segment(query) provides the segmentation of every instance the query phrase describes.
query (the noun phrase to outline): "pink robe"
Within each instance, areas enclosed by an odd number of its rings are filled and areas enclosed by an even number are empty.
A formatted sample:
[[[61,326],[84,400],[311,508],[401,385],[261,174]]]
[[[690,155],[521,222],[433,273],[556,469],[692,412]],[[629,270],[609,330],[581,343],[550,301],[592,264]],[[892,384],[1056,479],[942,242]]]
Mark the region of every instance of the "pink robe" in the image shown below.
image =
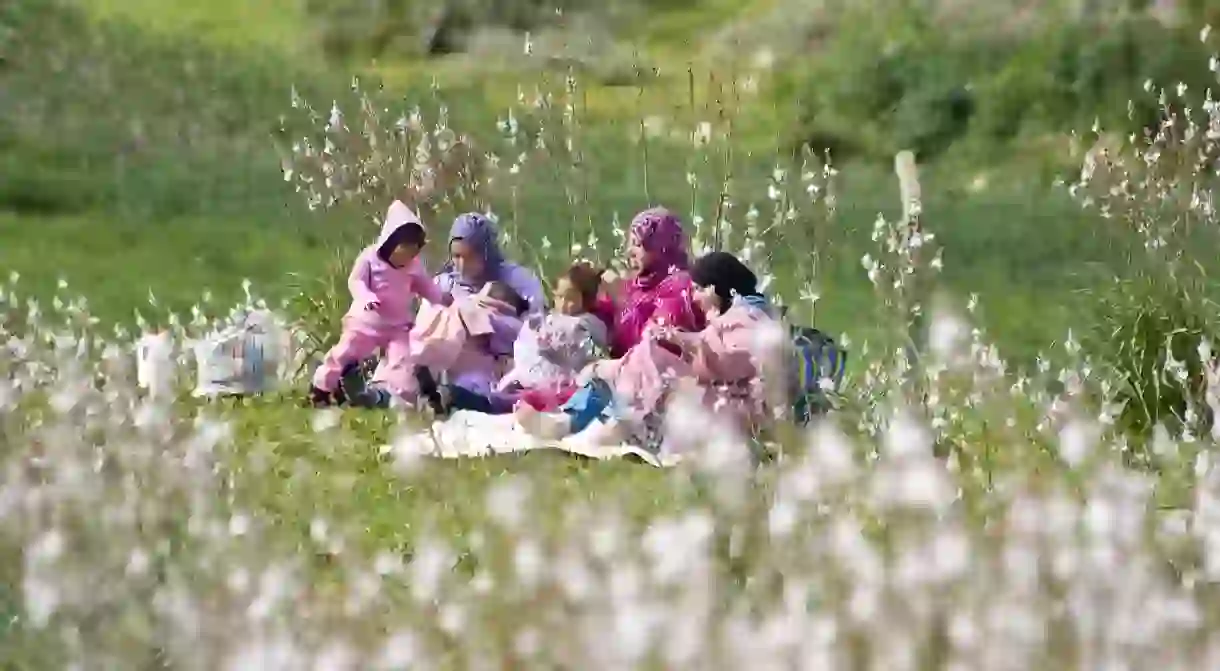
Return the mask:
[[[688,273],[684,271],[678,271],[664,278],[654,285],[633,281],[628,286],[621,310],[614,321],[610,347],[612,356],[618,358],[626,355],[636,344],[640,343],[648,325],[665,325],[685,331],[696,331],[702,329],[706,322],[706,317],[693,301],[693,284]]]
[[[447,372],[450,383],[489,398],[508,364],[503,357],[494,356],[489,346],[491,337],[505,326],[505,322],[517,321],[508,306],[482,296],[466,296],[458,299],[448,306],[429,306],[421,308],[416,326],[411,333],[411,355],[414,362],[438,372]]]
[[[772,318],[762,309],[738,301],[723,314],[712,317],[703,331],[679,334],[683,355],[676,355],[656,340],[647,336],[622,359],[594,363],[593,374],[609,383],[617,399],[642,416],[658,411],[678,378],[693,378],[705,391],[704,403],[717,414],[729,413],[744,430],[765,418],[765,392],[760,376],[762,354],[758,343],[764,342],[762,329],[775,327]]]

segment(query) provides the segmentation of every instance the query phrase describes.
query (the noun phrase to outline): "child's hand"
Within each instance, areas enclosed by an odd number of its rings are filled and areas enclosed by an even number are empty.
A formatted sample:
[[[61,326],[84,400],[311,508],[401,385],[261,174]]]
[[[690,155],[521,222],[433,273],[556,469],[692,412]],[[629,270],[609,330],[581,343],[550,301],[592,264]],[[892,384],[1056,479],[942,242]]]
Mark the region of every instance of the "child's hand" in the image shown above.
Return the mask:
[[[643,336],[647,339],[659,341],[667,341],[673,332],[672,328],[660,323],[654,321],[646,324],[643,330]]]
[[[374,312],[380,310],[381,305],[379,301],[369,301],[364,308],[365,311]]]
[[[602,293],[609,299],[617,305],[622,302],[625,293],[626,285],[626,280],[613,270],[607,270],[602,277]]]

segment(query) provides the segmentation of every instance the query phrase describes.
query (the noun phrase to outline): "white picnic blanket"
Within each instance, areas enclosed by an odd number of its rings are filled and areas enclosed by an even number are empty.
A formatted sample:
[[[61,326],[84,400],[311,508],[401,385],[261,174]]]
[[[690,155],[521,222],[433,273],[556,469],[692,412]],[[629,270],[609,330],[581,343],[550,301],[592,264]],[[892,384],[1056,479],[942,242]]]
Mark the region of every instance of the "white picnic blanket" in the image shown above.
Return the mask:
[[[594,445],[583,435],[577,434],[560,441],[543,441],[524,432],[511,415],[490,415],[467,411],[458,411],[442,422],[436,422],[428,429],[422,429],[395,444],[395,449],[405,451],[414,456],[425,456],[441,458],[481,457],[549,449],[600,460],[633,457],[655,467],[662,468],[674,466],[680,461],[678,454],[665,454],[657,455],[638,447],[626,444],[610,445]]]

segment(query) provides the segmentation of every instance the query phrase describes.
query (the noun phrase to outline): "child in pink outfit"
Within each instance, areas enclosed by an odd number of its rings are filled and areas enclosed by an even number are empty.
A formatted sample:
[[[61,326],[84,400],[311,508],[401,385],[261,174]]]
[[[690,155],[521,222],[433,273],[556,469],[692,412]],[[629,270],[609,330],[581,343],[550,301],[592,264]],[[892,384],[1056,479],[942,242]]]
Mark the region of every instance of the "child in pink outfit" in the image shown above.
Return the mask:
[[[409,334],[414,321],[413,299],[418,296],[432,303],[446,305],[453,300],[432,282],[419,255],[426,242],[426,231],[418,216],[401,201],[396,201],[389,207],[379,239],[358,255],[347,284],[354,300],[343,320],[343,331],[338,343],[328,352],[313,378],[311,401],[318,406],[341,403],[345,400],[339,384],[345,369],[384,349],[384,356],[371,381],[395,395],[411,400],[417,391],[413,375],[414,367],[409,346]]]

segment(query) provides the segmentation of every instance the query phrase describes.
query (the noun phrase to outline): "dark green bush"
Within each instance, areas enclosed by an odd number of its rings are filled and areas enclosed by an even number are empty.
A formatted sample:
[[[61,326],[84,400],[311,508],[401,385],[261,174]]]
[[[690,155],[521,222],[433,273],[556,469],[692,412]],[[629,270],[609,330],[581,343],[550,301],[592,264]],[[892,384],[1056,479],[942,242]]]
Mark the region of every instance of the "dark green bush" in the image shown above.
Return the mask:
[[[389,55],[437,55],[464,51],[472,34],[483,28],[498,28],[523,32],[560,24],[566,15],[590,13],[604,20],[620,20],[652,11],[690,6],[698,0],[631,0],[626,2],[608,3],[591,0],[442,0],[436,3],[416,0],[307,0],[306,9],[313,20],[325,51],[334,58],[375,57]]]
[[[1011,36],[979,35],[931,23],[925,10],[903,3],[878,21],[872,11],[859,16],[849,10],[822,53],[793,69],[780,86],[784,96],[793,97],[801,111],[794,141],[838,152],[840,159],[854,155],[887,160],[899,149],[913,149],[926,161],[965,139],[988,151],[1023,136],[1088,129],[1098,119],[1108,130],[1134,132],[1157,123],[1159,113],[1155,98],[1140,96],[1146,79],[1168,88],[1183,82],[1197,91],[1216,83],[1206,68],[1209,51],[1198,41],[1195,27],[1174,28],[1139,15],[1095,21],[1049,21],[1031,33]],[[1141,99],[1128,113],[1128,99]]]

